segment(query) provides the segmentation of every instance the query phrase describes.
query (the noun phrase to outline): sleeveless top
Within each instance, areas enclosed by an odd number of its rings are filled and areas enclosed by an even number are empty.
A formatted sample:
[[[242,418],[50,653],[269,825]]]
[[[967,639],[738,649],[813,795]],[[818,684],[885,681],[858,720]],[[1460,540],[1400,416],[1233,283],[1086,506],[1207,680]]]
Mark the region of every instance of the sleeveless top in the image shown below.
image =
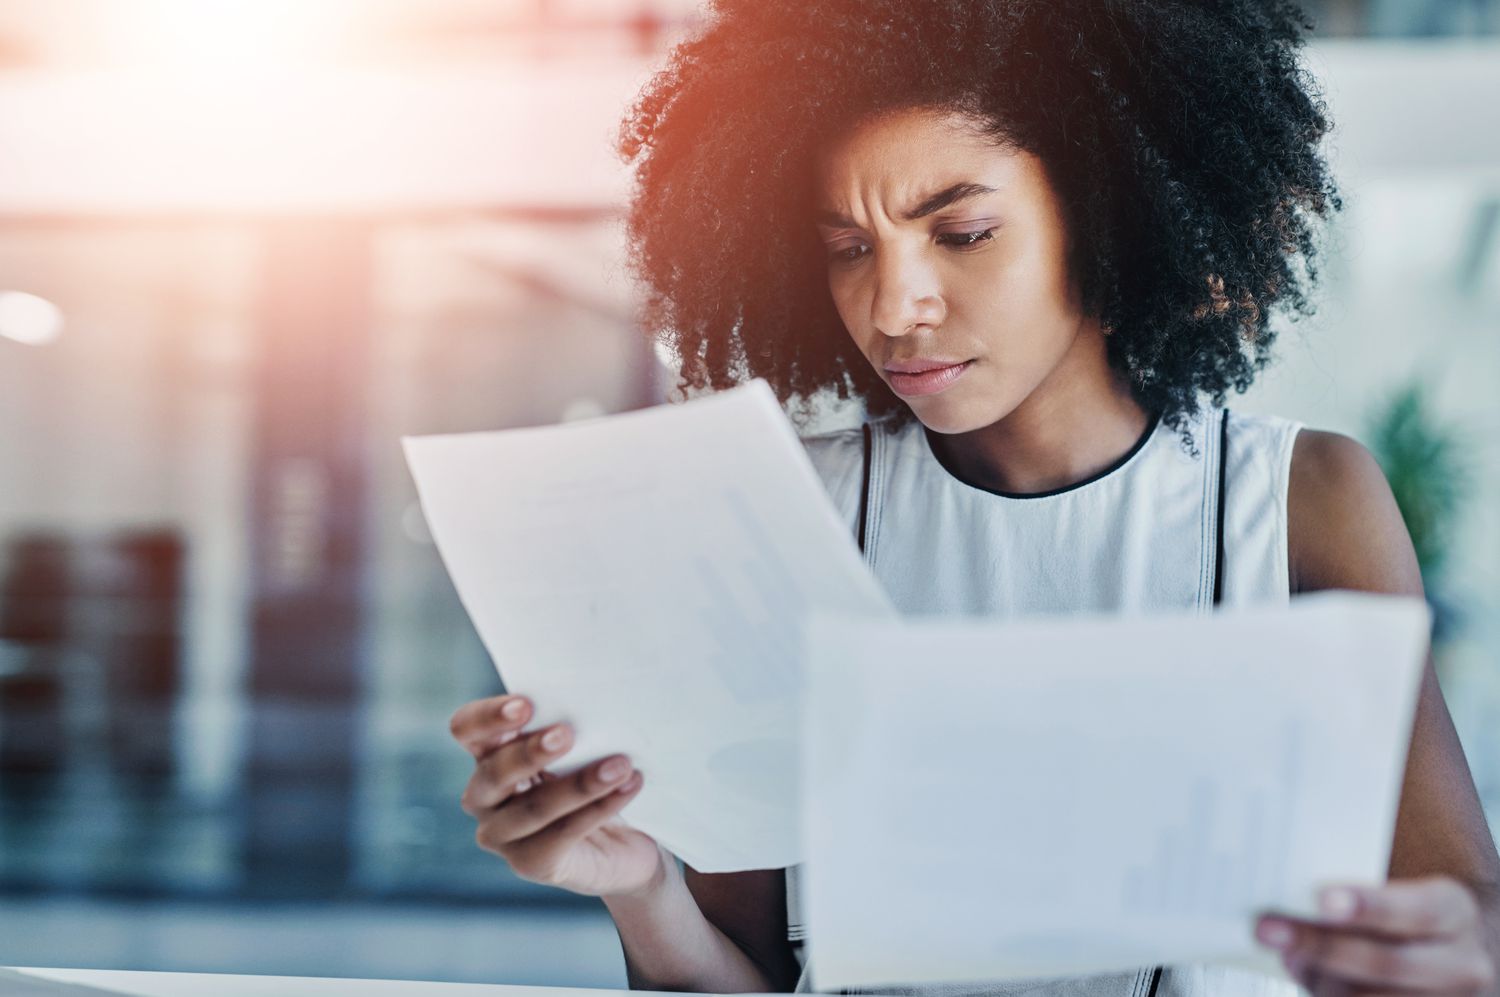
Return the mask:
[[[1287,496],[1292,451],[1300,423],[1206,407],[1185,426],[1190,440],[1155,419],[1134,447],[1111,467],[1088,480],[1050,492],[1021,496],[989,491],[958,480],[935,456],[922,425],[915,420],[893,433],[875,425],[806,438],[802,441],[835,505],[860,541],[865,559],[900,611],[907,615],[954,614],[1005,618],[1094,611],[1146,612],[1193,609],[1206,614],[1216,606],[1288,603]],[[1289,997],[1300,992],[1288,982],[1226,966],[1185,965],[1077,978],[879,990],[914,997],[970,997],[1023,994],[1037,997]],[[798,892],[798,867],[787,873],[788,936],[803,965],[797,992],[811,991]]]

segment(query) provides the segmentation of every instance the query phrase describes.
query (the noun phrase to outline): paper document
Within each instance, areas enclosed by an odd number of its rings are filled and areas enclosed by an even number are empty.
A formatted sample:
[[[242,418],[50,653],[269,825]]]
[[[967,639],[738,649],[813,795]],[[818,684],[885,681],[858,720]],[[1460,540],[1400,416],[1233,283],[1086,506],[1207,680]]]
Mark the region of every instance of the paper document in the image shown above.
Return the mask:
[[[1252,939],[1253,916],[1268,909],[1309,916],[1321,884],[1384,881],[1430,619],[1424,604],[1390,597],[1331,594],[1297,599],[1290,608],[1162,618],[1068,619],[1007,624],[972,621],[888,621],[819,617],[810,624],[803,816],[808,855],[802,876],[813,980],[818,989],[1074,975],[1184,962],[1227,962],[1278,973],[1276,958]]]
[[[405,448],[432,534],[469,614],[509,690],[534,698],[537,726],[565,719],[577,730],[568,768],[617,752],[627,753],[646,779],[627,819],[701,872],[783,867],[801,860],[796,816],[802,624],[813,610],[839,611],[876,619],[895,614],[765,382],[753,384],[679,405],[554,427],[406,439]]]

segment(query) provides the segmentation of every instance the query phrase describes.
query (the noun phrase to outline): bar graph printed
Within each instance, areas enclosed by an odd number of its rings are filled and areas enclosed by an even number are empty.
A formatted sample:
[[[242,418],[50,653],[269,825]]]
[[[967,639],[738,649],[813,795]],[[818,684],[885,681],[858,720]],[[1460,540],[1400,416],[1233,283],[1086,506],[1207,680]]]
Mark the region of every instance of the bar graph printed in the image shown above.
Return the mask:
[[[1247,787],[1231,776],[1204,773],[1182,800],[1162,808],[1179,811],[1180,817],[1163,825],[1152,849],[1126,876],[1120,905],[1124,911],[1147,916],[1219,916],[1257,910],[1284,899],[1289,858],[1293,844],[1289,837],[1298,790],[1299,729],[1290,719],[1280,726],[1280,738],[1268,739],[1279,755],[1275,783],[1263,782]]]

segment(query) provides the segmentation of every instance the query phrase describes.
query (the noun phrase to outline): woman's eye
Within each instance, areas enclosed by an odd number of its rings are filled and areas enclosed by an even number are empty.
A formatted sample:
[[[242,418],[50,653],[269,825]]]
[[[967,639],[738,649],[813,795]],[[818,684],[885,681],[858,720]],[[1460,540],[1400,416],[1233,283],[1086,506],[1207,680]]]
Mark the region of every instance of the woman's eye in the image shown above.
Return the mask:
[[[862,244],[856,244],[830,250],[827,256],[831,262],[848,263],[856,262],[868,252],[868,247]]]
[[[939,243],[957,248],[965,248],[974,246],[993,237],[994,228],[979,231],[958,233],[942,233],[937,238]]]

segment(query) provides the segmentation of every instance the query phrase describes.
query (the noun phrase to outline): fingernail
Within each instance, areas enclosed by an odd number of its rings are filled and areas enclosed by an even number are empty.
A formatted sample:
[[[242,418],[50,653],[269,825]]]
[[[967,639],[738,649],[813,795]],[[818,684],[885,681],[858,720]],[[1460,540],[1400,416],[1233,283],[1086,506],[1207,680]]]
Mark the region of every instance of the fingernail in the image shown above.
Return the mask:
[[[607,761],[600,767],[599,774],[602,780],[607,783],[612,783],[617,781],[625,775],[629,768],[628,762],[622,758],[615,758]]]
[[[1327,919],[1335,921],[1345,921],[1353,917],[1358,907],[1358,898],[1354,891],[1343,887],[1325,889],[1320,896],[1320,911]]]
[[[1263,943],[1278,950],[1286,948],[1293,941],[1293,933],[1289,925],[1281,921],[1275,920],[1262,920],[1258,925],[1256,931],[1257,938]]]
[[[541,744],[544,749],[548,751],[555,751],[560,749],[566,741],[566,731],[560,726],[551,729],[544,734]]]
[[[504,718],[513,720],[519,718],[523,714],[525,705],[524,702],[518,699],[514,699],[507,702],[503,707],[501,713]]]

